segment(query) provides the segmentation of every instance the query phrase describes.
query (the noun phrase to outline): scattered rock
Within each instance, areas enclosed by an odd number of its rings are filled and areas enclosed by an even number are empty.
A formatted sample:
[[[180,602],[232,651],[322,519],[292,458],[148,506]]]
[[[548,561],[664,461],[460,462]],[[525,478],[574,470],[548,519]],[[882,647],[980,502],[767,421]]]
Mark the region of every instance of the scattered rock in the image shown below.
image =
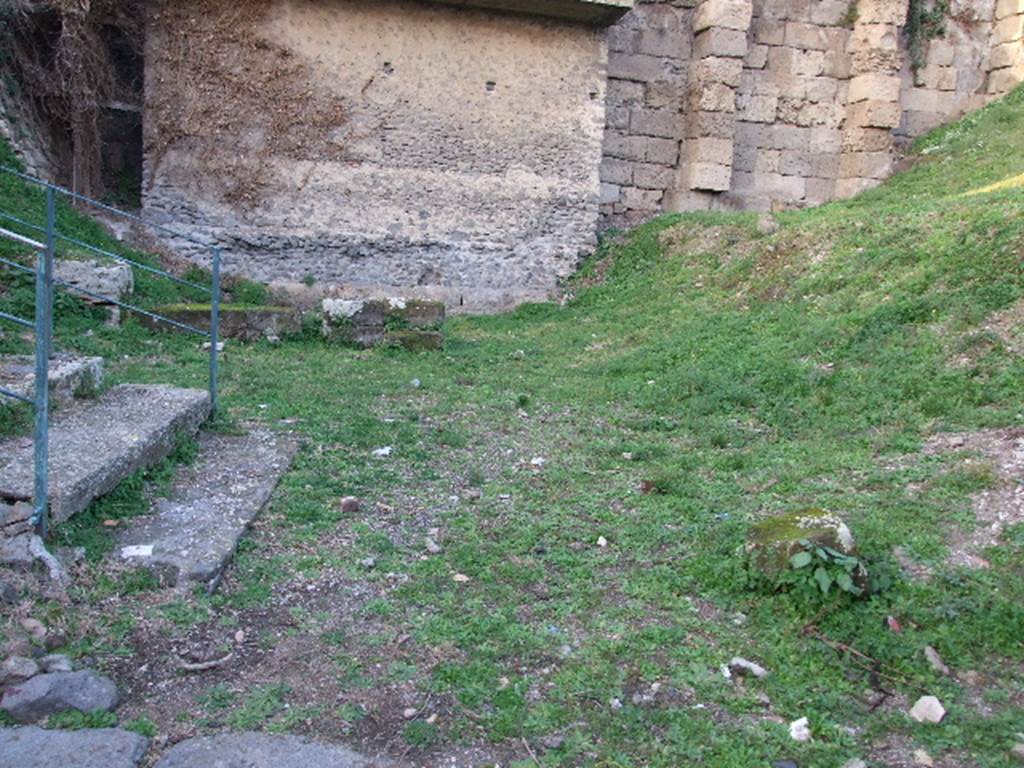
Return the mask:
[[[74,731],[48,730],[30,726],[15,728],[0,728],[0,752],[5,764],[22,768],[61,768],[67,766],[78,768],[134,768],[140,764],[148,749],[148,740],[140,735],[119,729],[86,729]]]
[[[774,234],[779,231],[779,226],[775,218],[769,214],[764,214],[758,218],[757,230],[759,234],[767,236]]]
[[[1010,749],[1010,756],[1014,758],[1018,762],[1024,764],[1024,743],[1017,743]]]
[[[934,766],[934,762],[931,756],[923,749],[916,749],[913,754],[914,763],[917,765],[924,766],[927,768]]]
[[[608,544],[607,540],[604,536],[600,536],[597,541],[597,546],[600,548],[607,548]]]
[[[358,498],[351,496],[342,497],[340,504],[341,510],[344,514],[356,514],[360,511],[361,503]]]
[[[414,389],[419,389],[422,385],[421,379],[415,378],[410,382],[410,386]]]
[[[783,760],[776,760],[771,763],[772,768],[799,768],[799,764],[792,760],[785,759]]]
[[[429,536],[425,538],[425,547],[428,552],[432,554],[438,554],[442,552],[442,547]]]
[[[470,581],[470,577],[464,574],[459,573],[452,576],[454,582],[461,583],[466,583]]]
[[[26,631],[33,640],[41,641],[45,638],[47,631],[44,625],[38,620],[31,618],[25,618],[20,621],[21,628]]]
[[[118,704],[118,693],[113,681],[94,672],[86,670],[78,672],[44,674],[35,676],[23,684],[8,687],[0,703],[0,707],[16,720],[23,723],[34,722],[53,714],[71,709],[89,712],[96,710],[112,711]]]
[[[919,698],[909,712],[911,718],[920,723],[931,723],[935,724],[940,723],[945,716],[946,711],[939,700],[935,697],[930,695]]]
[[[546,736],[540,741],[543,747],[548,750],[556,750],[561,749],[564,745],[566,740],[564,736],[559,734]]]
[[[15,683],[27,680],[40,673],[40,667],[36,662],[29,658],[18,656],[12,656],[5,660],[0,668],[0,685]]]
[[[133,292],[134,285],[132,268],[126,264],[117,262],[105,263],[98,261],[79,261],[59,259],[55,263],[54,275],[58,279],[71,285],[101,296],[119,301],[123,300]],[[104,303],[101,299],[85,296],[85,300],[95,303]]]
[[[622,709],[623,705],[619,698],[614,698],[609,701],[610,708],[614,711],[618,711]]]
[[[19,595],[17,589],[11,584],[4,580],[0,580],[0,602],[7,605],[14,606],[19,602]]]
[[[372,557],[368,557],[360,560],[360,565],[368,569],[371,569],[375,567],[376,563],[375,559]]]
[[[755,663],[741,657],[735,657],[728,663],[728,669],[733,675],[742,676],[750,674],[757,678],[763,678],[768,675],[768,671],[761,666]]]
[[[751,527],[748,534],[746,548],[752,566],[773,581],[781,574],[791,569],[791,558],[796,554],[805,550],[803,540],[853,556],[857,555],[856,543],[850,529],[840,517],[823,509],[811,508],[771,517]],[[867,586],[867,574],[862,565],[852,575],[855,583],[861,587]]]
[[[72,662],[67,656],[60,654],[53,654],[42,657],[39,661],[39,665],[44,673],[71,672],[73,669]]]
[[[386,446],[374,450],[373,455],[377,458],[386,458],[391,456],[393,450],[392,446]]]
[[[867,768],[865,761],[859,758],[854,758],[845,763],[841,768]]]
[[[951,673],[949,668],[944,662],[938,652],[932,646],[926,646],[924,650],[925,657],[933,668],[944,676],[949,676]]]
[[[326,298],[321,303],[323,321],[322,332],[326,338],[364,347],[372,347],[383,343],[399,345],[411,350],[440,349],[443,345],[443,336],[438,330],[445,318],[445,305],[441,302],[436,302],[396,298],[388,299],[346,299]]]
[[[806,742],[811,740],[812,736],[809,724],[808,718],[804,717],[789,723],[789,732],[792,739],[799,742]]]
[[[403,717],[406,719],[411,719],[415,717],[417,713],[417,708],[410,707],[403,710]]]

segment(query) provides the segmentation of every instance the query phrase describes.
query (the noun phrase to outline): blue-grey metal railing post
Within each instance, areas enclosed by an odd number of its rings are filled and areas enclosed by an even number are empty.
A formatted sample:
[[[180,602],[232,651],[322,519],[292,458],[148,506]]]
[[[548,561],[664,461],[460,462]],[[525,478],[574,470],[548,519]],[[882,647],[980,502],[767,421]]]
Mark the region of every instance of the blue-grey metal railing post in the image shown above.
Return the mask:
[[[218,405],[219,323],[221,292],[220,278],[221,262],[221,248],[214,248],[212,254],[212,291],[210,337],[210,363],[209,386],[212,412],[216,413]]]
[[[35,400],[34,461],[34,523],[40,536],[46,537],[48,525],[48,470],[49,362],[52,351],[53,321],[53,263],[56,239],[55,226],[55,197],[53,188],[48,186],[46,190],[46,249],[38,254],[38,265],[36,273],[35,310]]]

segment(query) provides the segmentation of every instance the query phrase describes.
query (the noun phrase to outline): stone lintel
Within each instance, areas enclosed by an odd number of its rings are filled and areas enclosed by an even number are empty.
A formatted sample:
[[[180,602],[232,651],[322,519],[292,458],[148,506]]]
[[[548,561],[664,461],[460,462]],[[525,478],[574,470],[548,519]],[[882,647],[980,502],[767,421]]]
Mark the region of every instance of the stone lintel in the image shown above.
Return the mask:
[[[522,14],[551,17],[599,25],[611,25],[634,7],[634,0],[433,0],[433,1],[457,7],[504,11]]]

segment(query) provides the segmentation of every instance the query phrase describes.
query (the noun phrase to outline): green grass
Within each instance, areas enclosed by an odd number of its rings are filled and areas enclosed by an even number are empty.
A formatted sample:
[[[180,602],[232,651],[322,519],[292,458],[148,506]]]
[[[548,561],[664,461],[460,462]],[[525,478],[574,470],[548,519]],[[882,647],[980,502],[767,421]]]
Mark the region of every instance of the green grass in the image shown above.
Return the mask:
[[[892,737],[954,764],[1008,768],[1008,746],[1024,728],[1020,699],[1024,684],[1024,537],[1018,525],[987,553],[988,571],[957,570],[944,564],[951,536],[973,528],[969,496],[995,482],[992,466],[918,453],[926,437],[937,432],[1023,425],[1024,362],[997,339],[971,344],[987,318],[1021,301],[1024,288],[1024,154],[1024,90],[917,142],[914,168],[854,200],[779,215],[780,232],[762,237],[751,214],[668,215],[606,242],[584,268],[568,303],[525,306],[507,315],[451,319],[443,354],[345,350],[311,339],[236,347],[225,361],[223,399],[232,417],[288,425],[309,441],[275,495],[264,522],[238,552],[228,585],[215,598],[188,597],[158,610],[182,633],[227,616],[263,629],[265,604],[287,584],[299,593],[326,572],[360,582],[376,596],[330,623],[311,613],[290,615],[280,627],[322,642],[312,675],[332,666],[341,687],[338,701],[305,700],[305,686],[274,683],[212,696],[208,705],[229,728],[291,727],[284,701],[315,723],[324,704],[358,729],[364,692],[389,685],[446,703],[439,725],[399,722],[391,735],[414,748],[466,742],[532,743],[543,765],[705,766],[744,768],[790,757],[804,766],[832,768]],[[742,551],[748,527],[768,513],[823,506],[847,518],[869,567],[893,583],[878,595],[830,604],[764,590],[749,580]],[[118,334],[65,309],[64,328],[98,328],[92,337],[64,331],[63,343],[115,359],[114,379],[201,383],[205,360],[194,342],[129,327]],[[893,704],[870,708],[877,674],[896,701],[930,691],[951,713],[941,726],[916,726]],[[931,644],[956,673],[979,670],[988,710],[980,709],[967,685],[935,674],[922,653]],[[736,654],[768,667],[769,677],[730,686],[717,669]],[[419,504],[445,534],[443,552],[422,558]],[[403,537],[384,532],[375,500],[399,506]],[[900,575],[895,549],[934,571],[927,581]],[[815,740],[794,744],[783,723],[808,716]],[[337,501],[349,493],[364,498],[364,511],[346,518]],[[874,660],[865,670],[854,654],[838,654],[823,641],[852,648]],[[397,636],[408,636],[397,658],[382,659]],[[552,733],[566,737],[560,748],[537,748]],[[764,696],[783,724],[766,721]],[[371,455],[382,446],[394,447],[388,461]],[[886,628],[888,615],[900,620],[900,634]],[[0,187],[0,208],[12,193]]]

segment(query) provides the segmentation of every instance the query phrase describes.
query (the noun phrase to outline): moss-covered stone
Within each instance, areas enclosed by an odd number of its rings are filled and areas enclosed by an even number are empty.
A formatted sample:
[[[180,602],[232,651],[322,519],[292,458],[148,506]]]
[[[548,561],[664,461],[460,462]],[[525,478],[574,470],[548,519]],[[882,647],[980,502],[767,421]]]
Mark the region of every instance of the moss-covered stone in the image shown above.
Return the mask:
[[[383,343],[393,343],[407,348],[424,349],[437,349],[441,347],[443,339],[439,330],[445,318],[445,308],[442,302],[390,298],[386,299],[325,299],[322,304],[323,312],[323,334],[326,338],[364,347],[371,347]]]
[[[253,341],[268,337],[296,333],[301,330],[301,314],[293,308],[284,306],[260,306],[228,304],[220,306],[220,337],[248,341]],[[211,319],[211,304],[176,304],[157,307],[152,311],[169,319],[209,332]],[[138,315],[140,322],[154,330],[174,330],[173,326],[144,315]]]
[[[826,547],[845,555],[857,556],[856,542],[849,528],[842,519],[832,512],[818,508],[808,508],[771,517],[752,526],[748,533],[746,548],[751,564],[765,576],[772,580],[791,568],[790,558],[807,547],[801,542],[808,541],[822,547]]]
[[[435,351],[443,348],[443,335],[439,332],[410,329],[388,331],[385,335],[385,342],[399,346],[411,351]]]

